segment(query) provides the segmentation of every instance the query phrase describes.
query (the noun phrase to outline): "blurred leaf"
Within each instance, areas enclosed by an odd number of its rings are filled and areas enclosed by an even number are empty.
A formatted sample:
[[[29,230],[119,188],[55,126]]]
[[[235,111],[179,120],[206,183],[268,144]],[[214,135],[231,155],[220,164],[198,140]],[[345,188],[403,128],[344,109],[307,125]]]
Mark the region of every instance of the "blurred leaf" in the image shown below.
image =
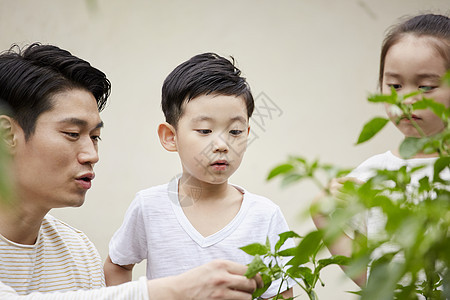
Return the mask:
[[[450,166],[450,156],[442,156],[444,157],[439,157],[436,161],[434,165],[434,178],[435,180],[440,179],[440,174],[445,168],[449,168]]]
[[[445,85],[450,86],[450,69],[443,77],[442,79],[444,84],[447,84]]]
[[[388,119],[380,117],[376,117],[372,119],[372,120],[365,124],[360,134],[358,139],[357,144],[360,144],[370,139],[380,131],[389,121]]]
[[[294,166],[291,164],[285,163],[287,164],[283,164],[276,167],[271,170],[267,178],[269,180],[273,178],[278,175],[287,173],[294,169]]]
[[[272,282],[271,276],[263,272],[261,275],[263,283],[263,287],[261,288],[256,289],[252,296],[253,299],[259,299],[260,296],[263,295],[270,286]],[[250,278],[252,277],[247,277]]]
[[[262,271],[266,269],[267,269],[267,267],[262,260],[259,255],[255,255],[254,259],[252,261],[248,266],[248,268],[245,274],[244,275],[248,278],[253,278],[257,274]]]
[[[368,99],[369,102],[377,103],[381,103],[396,104],[397,100],[397,94],[395,90],[395,88],[390,95],[386,94],[374,94],[369,96]]]
[[[399,152],[401,156],[402,157],[406,159],[412,157],[422,150],[423,147],[426,143],[426,139],[422,138],[408,137],[406,137],[401,144],[399,148]]]
[[[412,106],[414,110],[423,109],[430,109],[435,114],[439,117],[444,120],[448,118],[448,116],[446,113],[447,110],[444,104],[435,101],[431,99],[425,98],[423,98],[423,99],[412,104]]]
[[[258,255],[264,255],[268,253],[269,253],[270,250],[271,249],[266,246],[258,243],[253,243],[239,248],[248,254],[253,256]]]

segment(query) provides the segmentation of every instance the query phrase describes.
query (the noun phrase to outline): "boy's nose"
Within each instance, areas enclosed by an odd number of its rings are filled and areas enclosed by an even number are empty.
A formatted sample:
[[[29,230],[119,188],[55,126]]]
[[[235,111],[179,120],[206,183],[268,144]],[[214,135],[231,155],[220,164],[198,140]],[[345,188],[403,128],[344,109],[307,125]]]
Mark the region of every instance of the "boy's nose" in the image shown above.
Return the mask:
[[[214,152],[228,152],[228,145],[226,141],[220,136],[218,136],[214,141]]]

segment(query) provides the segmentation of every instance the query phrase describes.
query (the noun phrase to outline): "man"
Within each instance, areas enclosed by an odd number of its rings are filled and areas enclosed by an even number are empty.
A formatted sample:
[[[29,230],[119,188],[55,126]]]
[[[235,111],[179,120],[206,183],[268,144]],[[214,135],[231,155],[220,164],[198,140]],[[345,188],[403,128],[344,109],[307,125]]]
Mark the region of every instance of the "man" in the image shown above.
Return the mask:
[[[243,276],[247,267],[227,261],[215,261],[177,276],[147,281],[146,278],[114,287],[105,288],[101,260],[95,247],[83,233],[48,214],[53,207],[81,206],[95,176],[93,168],[98,159],[98,142],[103,125],[99,113],[105,107],[110,91],[110,82],[103,73],[86,62],[55,46],[33,44],[22,51],[16,47],[0,55],[0,97],[9,107],[9,113],[0,113],[1,142],[5,145],[10,155],[9,172],[13,187],[13,193],[0,199],[0,299],[20,299],[30,297],[36,299],[137,299],[251,299],[251,293],[261,282],[259,278],[249,280]]]

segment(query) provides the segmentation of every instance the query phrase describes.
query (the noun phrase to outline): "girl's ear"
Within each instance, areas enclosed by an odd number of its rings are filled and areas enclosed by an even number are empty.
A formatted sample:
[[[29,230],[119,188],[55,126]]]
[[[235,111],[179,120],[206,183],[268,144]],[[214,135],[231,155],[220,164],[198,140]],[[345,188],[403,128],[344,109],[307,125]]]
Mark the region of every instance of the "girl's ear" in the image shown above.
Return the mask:
[[[177,151],[176,140],[176,131],[174,127],[168,123],[164,122],[158,126],[158,134],[160,141],[161,145],[168,151],[173,152]]]
[[[10,153],[13,153],[14,149],[16,145],[16,139],[17,137],[15,131],[16,130],[18,126],[11,117],[4,115],[0,115],[0,142],[5,144],[6,148],[8,149]]]

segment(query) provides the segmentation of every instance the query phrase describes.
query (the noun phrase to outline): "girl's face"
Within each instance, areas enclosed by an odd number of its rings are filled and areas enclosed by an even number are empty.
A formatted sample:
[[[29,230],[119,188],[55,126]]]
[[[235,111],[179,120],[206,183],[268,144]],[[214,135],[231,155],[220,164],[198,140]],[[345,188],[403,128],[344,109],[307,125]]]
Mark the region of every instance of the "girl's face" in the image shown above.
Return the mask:
[[[391,87],[395,88],[398,94],[402,95],[421,90],[424,94],[405,99],[405,102],[413,103],[423,97],[430,98],[449,107],[450,105],[450,87],[441,83],[441,78],[446,72],[446,61],[435,48],[435,40],[430,37],[418,37],[411,35],[406,35],[389,49],[386,55],[382,84],[382,93],[390,94]],[[416,110],[413,115],[413,119],[420,127],[427,136],[433,135],[442,131],[445,125],[441,119],[429,110]],[[387,114],[401,132],[407,137],[421,137],[413,125],[406,117],[395,115],[391,112],[390,107],[386,106]],[[396,123],[399,117],[401,122]]]

